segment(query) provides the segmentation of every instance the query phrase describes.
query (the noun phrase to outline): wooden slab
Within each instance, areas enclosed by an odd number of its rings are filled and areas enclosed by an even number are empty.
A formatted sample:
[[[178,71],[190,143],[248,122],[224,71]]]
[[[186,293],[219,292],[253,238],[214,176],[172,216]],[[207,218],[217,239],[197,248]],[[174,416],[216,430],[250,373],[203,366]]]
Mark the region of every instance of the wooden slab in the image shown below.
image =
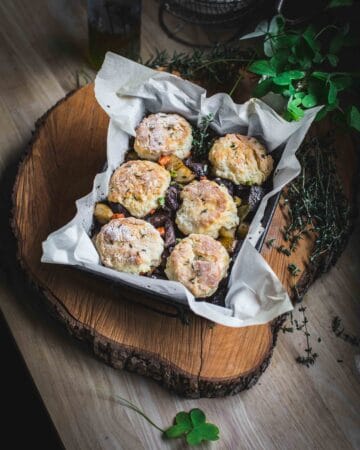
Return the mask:
[[[68,222],[75,214],[75,200],[90,192],[95,174],[103,167],[106,156],[106,139],[108,118],[94,98],[93,85],[88,85],[65,98],[38,121],[29,151],[20,166],[13,194],[13,228],[18,241],[18,254],[20,262],[34,284],[43,294],[43,302],[57,319],[63,323],[71,334],[80,339],[87,341],[96,355],[112,366],[138,372],[151,377],[168,387],[186,396],[193,397],[206,396],[211,397],[232,394],[251,387],[268,365],[282,318],[271,324],[237,329],[220,326],[191,314],[189,326],[177,319],[148,309],[155,308],[169,314],[177,312],[171,307],[164,307],[155,301],[139,297],[123,288],[116,288],[101,280],[95,279],[72,268],[40,263],[41,243],[48,234]],[[288,260],[286,256],[264,246],[263,254],[285,285],[291,288],[292,281],[287,270]],[[279,231],[286,221],[278,207],[268,235],[281,238]],[[313,245],[304,241],[299,254],[301,266],[305,267],[307,250]]]

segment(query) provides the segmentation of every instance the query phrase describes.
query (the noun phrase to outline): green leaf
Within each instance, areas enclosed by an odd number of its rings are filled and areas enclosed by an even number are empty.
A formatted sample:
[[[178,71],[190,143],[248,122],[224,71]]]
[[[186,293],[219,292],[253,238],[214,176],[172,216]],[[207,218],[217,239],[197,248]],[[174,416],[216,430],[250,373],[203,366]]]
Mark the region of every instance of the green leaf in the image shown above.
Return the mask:
[[[180,437],[185,434],[189,432],[192,428],[191,424],[189,425],[188,425],[184,422],[172,426],[166,430],[164,432],[166,437],[171,439]]]
[[[305,97],[305,93],[303,92],[297,92],[294,94],[294,98],[299,99],[301,99]]]
[[[271,78],[267,78],[267,79],[260,81],[260,82],[255,88],[252,93],[253,95],[254,96],[260,98],[264,96],[269,92],[272,90],[273,83]]]
[[[264,41],[264,52],[267,57],[272,57],[278,48],[277,43],[278,35],[283,33],[284,28],[285,24],[284,18],[281,16],[274,16],[271,20],[269,25],[268,32]]]
[[[329,81],[328,101],[329,105],[330,104],[336,103],[335,102],[337,98],[337,90],[335,84],[331,81]]]
[[[165,436],[169,438],[177,438],[187,433],[193,428],[191,419],[189,413],[184,412],[180,412],[176,415],[175,419],[175,423],[177,423],[166,430],[165,431]]]
[[[256,27],[254,31],[254,32],[249,33],[239,38],[241,39],[238,40],[243,40],[250,39],[266,35],[268,32],[269,28],[269,24],[267,20],[262,20]]]
[[[327,54],[327,58],[330,64],[334,67],[336,67],[339,61],[339,58],[334,54]]]
[[[250,65],[248,69],[249,71],[260,75],[272,76],[276,76],[276,72],[268,60],[259,60],[257,61],[256,61],[251,64]]]
[[[285,49],[280,49],[280,50],[276,52],[272,58],[270,59],[270,63],[277,73],[281,72],[284,68],[287,63],[289,55],[289,52]]]
[[[298,121],[296,120],[300,120],[304,115],[304,111],[298,106],[301,104],[301,99],[293,99],[289,101],[287,108],[288,112],[289,112],[292,119]]]
[[[330,8],[342,7],[347,6],[352,6],[353,2],[353,0],[330,0],[330,1],[327,7]]]
[[[314,95],[310,94],[306,94],[302,99],[302,105],[306,108],[310,108],[315,106],[316,104],[317,106],[317,99]]]
[[[323,62],[325,58],[320,52],[319,52],[315,53],[315,54],[313,58],[313,62],[317,64],[319,64]]]
[[[190,414],[191,421],[194,427],[206,422],[206,417],[203,411],[197,408],[193,409],[192,409],[189,414]]]
[[[350,75],[336,75],[332,77],[331,80],[336,87],[337,91],[341,91],[351,86],[352,84],[352,79]]]
[[[347,112],[346,114],[346,118],[348,125],[360,132],[360,113],[359,109],[355,106],[351,106]]]
[[[313,77],[321,80],[325,80],[325,81],[329,78],[330,74],[325,72],[318,71],[314,71],[311,75]]]
[[[321,120],[327,115],[328,111],[326,107],[324,106],[317,114],[315,120],[315,121],[319,121]]]
[[[304,32],[302,36],[305,41],[311,50],[315,53],[319,51],[320,49],[320,43],[315,39],[316,37],[316,31],[313,25],[309,25]]]
[[[210,423],[203,423],[193,428],[191,432],[187,434],[186,438],[188,445],[199,445],[203,441],[215,441],[219,439],[219,428],[214,425]]]
[[[290,84],[292,80],[296,80],[304,78],[305,74],[305,72],[296,70],[294,70],[290,71],[284,72],[273,78],[273,82],[278,85],[282,85],[281,86]]]
[[[189,413],[187,413],[183,411],[178,413],[175,418],[175,422],[178,424],[182,423],[186,423],[190,425],[191,425],[191,419]]]

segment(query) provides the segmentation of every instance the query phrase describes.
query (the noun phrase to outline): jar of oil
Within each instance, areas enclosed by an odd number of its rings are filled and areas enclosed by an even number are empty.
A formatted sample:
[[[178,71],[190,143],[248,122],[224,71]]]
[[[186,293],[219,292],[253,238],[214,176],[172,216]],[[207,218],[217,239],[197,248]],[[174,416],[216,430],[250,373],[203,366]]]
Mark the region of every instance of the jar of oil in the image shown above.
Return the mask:
[[[89,57],[91,65],[97,70],[101,67],[106,51],[112,51],[134,60],[139,59],[140,49],[141,9],[141,0],[88,0],[88,22],[89,44]]]

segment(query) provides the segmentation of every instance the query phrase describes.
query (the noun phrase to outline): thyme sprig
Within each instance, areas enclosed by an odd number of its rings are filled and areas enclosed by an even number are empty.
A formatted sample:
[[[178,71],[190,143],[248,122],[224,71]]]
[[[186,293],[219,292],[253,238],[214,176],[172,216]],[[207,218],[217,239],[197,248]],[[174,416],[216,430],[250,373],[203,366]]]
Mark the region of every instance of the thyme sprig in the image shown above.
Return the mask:
[[[337,315],[332,321],[332,330],[336,336],[340,338],[354,346],[360,346],[360,337],[354,335],[348,334],[345,330],[343,324],[342,326],[342,321]]]
[[[193,127],[193,144],[192,142],[193,148],[192,153],[195,160],[201,160],[206,157],[210,149],[212,142],[212,138],[209,132],[209,127],[214,118],[213,114],[210,113],[202,118],[199,127]]]
[[[315,236],[315,244],[309,261],[318,265],[320,270],[324,272],[329,268],[343,249],[350,226],[350,210],[348,201],[343,193],[342,186],[336,171],[335,154],[332,137],[328,136],[322,140],[316,137],[308,140],[301,147],[297,155],[302,168],[299,177],[290,184],[286,194],[285,203],[288,214],[288,224],[285,228],[284,234],[289,243],[290,251],[295,251],[299,241],[305,235],[312,232]]]
[[[169,72],[179,72],[183,78],[194,81],[199,80],[206,84],[206,82],[215,82],[219,84],[224,84],[233,83],[235,78],[237,78],[239,69],[248,65],[253,59],[255,54],[254,50],[245,50],[233,47],[216,46],[210,50],[206,51],[196,49],[188,54],[175,51],[171,56],[167,51],[157,51],[156,55],[145,62],[145,65],[155,69],[164,68]]]
[[[304,365],[309,368],[310,366],[314,364],[318,356],[318,353],[313,352],[310,341],[310,334],[307,327],[308,321],[307,317],[305,313],[307,307],[303,306],[297,310],[302,313],[302,321],[299,323],[295,318],[294,321],[297,331],[302,331],[304,335],[306,340],[305,355],[303,356],[298,356],[295,361],[300,364]]]

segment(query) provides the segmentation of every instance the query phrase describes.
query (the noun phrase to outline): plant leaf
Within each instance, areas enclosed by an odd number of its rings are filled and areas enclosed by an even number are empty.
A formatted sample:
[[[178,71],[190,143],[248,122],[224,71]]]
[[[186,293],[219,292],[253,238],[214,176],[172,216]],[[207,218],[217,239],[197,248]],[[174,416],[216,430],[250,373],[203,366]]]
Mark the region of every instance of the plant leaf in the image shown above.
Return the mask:
[[[337,98],[337,90],[335,84],[331,81],[329,81],[328,101],[329,105],[330,104],[336,103],[335,102]]]
[[[272,76],[276,76],[276,72],[268,60],[260,60],[253,62],[248,68],[249,71],[260,75]]]
[[[328,8],[334,8],[339,7],[350,6],[353,4],[353,0],[330,0],[330,2],[327,7]]]
[[[339,61],[339,57],[338,59],[337,55],[333,54],[327,54],[327,58],[330,64],[334,67],[336,67]]]
[[[293,99],[288,102],[287,111],[289,112],[292,119],[298,121],[296,120],[300,120],[304,115],[304,111],[298,106],[301,104],[301,99]]]
[[[206,417],[203,411],[197,408],[193,409],[192,409],[189,414],[190,414],[191,421],[194,427],[206,422]]]
[[[335,85],[338,91],[344,90],[352,85],[352,79],[350,75],[335,75],[335,76],[331,78],[331,80]]]
[[[185,422],[183,422],[172,426],[166,430],[165,431],[164,433],[166,437],[171,439],[173,438],[177,438],[187,433],[191,430],[192,430],[192,425]]]
[[[315,118],[315,121],[319,121],[321,120],[327,115],[328,111],[326,107],[324,106],[317,114]]]
[[[215,441],[219,439],[219,428],[214,425],[210,423],[203,423],[195,427],[191,432],[187,434],[186,438],[188,445],[199,445],[203,441]]]
[[[191,420],[189,415],[190,414],[183,411],[177,414],[175,418],[175,422],[178,424],[185,423],[189,423],[187,424],[191,425]]]
[[[278,85],[282,85],[281,86],[290,84],[292,80],[296,80],[304,78],[305,74],[305,72],[296,70],[292,70],[290,71],[284,72],[273,78],[273,82]]]
[[[312,94],[306,94],[302,99],[302,104],[305,108],[309,108],[314,107],[317,103],[317,98]]]
[[[329,77],[330,74],[325,72],[318,71],[314,71],[311,75],[313,77],[321,80],[325,80],[326,81]]]
[[[269,22],[266,20],[262,20],[256,27],[254,31],[250,33],[246,34],[239,38],[239,40],[244,40],[259,37],[264,35],[268,33],[269,29]]]
[[[253,96],[260,98],[264,96],[269,92],[272,90],[273,83],[271,78],[267,78],[267,79],[260,81],[260,83],[254,88],[253,93],[252,91]]]
[[[360,113],[359,109],[355,106],[351,106],[347,112],[346,115],[346,117],[348,125],[360,132]]]

